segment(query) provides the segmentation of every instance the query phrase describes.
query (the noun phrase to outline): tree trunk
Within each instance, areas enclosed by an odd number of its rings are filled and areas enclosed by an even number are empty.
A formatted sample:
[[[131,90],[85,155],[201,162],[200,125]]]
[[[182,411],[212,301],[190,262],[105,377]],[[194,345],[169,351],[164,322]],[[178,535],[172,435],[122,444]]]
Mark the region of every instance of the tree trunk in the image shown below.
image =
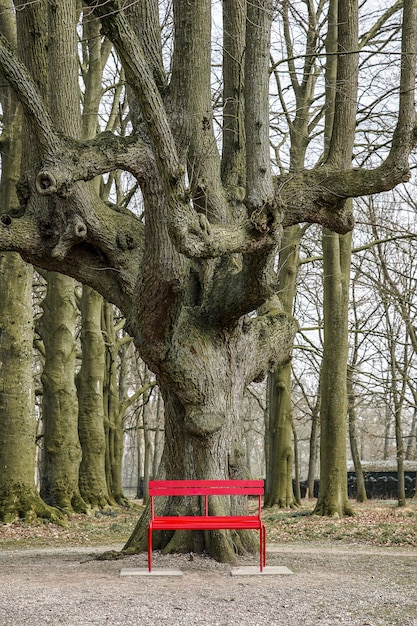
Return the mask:
[[[54,272],[49,272],[46,297],[42,303],[43,313],[39,327],[45,350],[45,361],[42,376],[43,393],[42,402],[43,437],[41,483],[41,495],[46,502],[66,512],[85,512],[86,506],[80,495],[78,482],[81,451],[78,434],[78,406],[75,382],[75,362],[76,358],[75,327],[78,311],[75,300],[75,288],[73,279]]]
[[[33,330],[32,301],[32,283],[33,269],[15,253],[1,253],[0,258],[0,472],[0,522],[9,523],[20,517],[30,520],[36,517],[59,519],[59,513],[44,503],[41,499],[35,485],[35,446],[36,425],[34,395],[34,384],[32,368]],[[15,188],[19,175],[21,152],[21,113],[11,88],[0,81],[0,100],[2,111],[2,131],[0,145],[1,169],[0,192],[0,214],[10,213],[18,204]],[[17,46],[15,16],[11,4],[0,11],[0,31],[6,36],[13,47]]]
[[[348,413],[349,435],[351,454],[355,469],[356,487],[356,498],[358,502],[366,502],[367,498],[364,475],[361,462],[360,455],[357,443],[356,422],[356,417],[355,398],[353,390],[353,382],[352,378],[353,374],[350,367],[348,370],[347,378],[348,392],[347,400],[348,402]]]
[[[106,479],[110,497],[120,505],[126,505],[127,501],[123,493],[122,476],[123,442],[123,415],[120,410],[121,401],[119,397],[117,364],[118,352],[118,342],[114,325],[114,314],[112,305],[104,301],[102,322],[106,340],[106,361],[104,387],[104,406],[106,442]]]
[[[155,340],[147,343],[146,354],[157,372],[158,382],[164,400],[165,418],[165,444],[160,474],[171,479],[212,479],[243,478],[247,476],[244,451],[241,446],[242,437],[240,416],[242,412],[245,388],[258,369],[260,362],[265,363],[270,349],[280,363],[287,357],[294,330],[293,320],[284,314],[277,317],[277,311],[268,307],[260,311],[258,316],[227,327],[215,324],[207,325],[207,321],[195,307],[182,307],[175,320],[167,348],[154,352]],[[169,551],[180,549],[194,551],[203,547],[218,560],[233,561],[236,552],[254,551],[256,543],[252,533],[218,531],[214,533],[176,533],[171,537],[164,534],[158,545]],[[126,545],[125,550],[143,550],[146,545],[146,525],[147,517],[145,513]],[[233,503],[222,499],[212,499],[211,513],[225,514],[246,508],[243,500]],[[167,511],[175,506],[183,515],[188,513],[190,505],[186,500],[179,504],[168,501],[165,506]],[[156,320],[148,316],[147,321],[152,327]],[[141,328],[150,331],[150,325]],[[157,324],[156,329],[159,333],[161,327]],[[166,356],[161,360],[161,352]]]
[[[7,253],[0,255],[0,404],[0,520],[5,523],[10,523],[19,518],[30,520],[38,516],[57,520],[59,516],[57,511],[48,506],[41,500],[35,485],[35,444],[36,424],[34,406],[34,384],[32,370],[33,329],[32,308],[32,268],[21,260],[17,254]]]
[[[416,454],[417,450],[417,409],[415,409],[413,414],[412,421],[408,437],[407,439],[407,443],[405,459],[409,461],[415,460],[417,456]]]
[[[315,509],[316,514],[339,517],[354,514],[348,502],[346,465],[347,373],[348,343],[348,314],[351,250],[351,235],[338,235],[324,228],[322,237],[323,253],[324,293],[324,346],[320,385],[321,395],[321,420],[320,479],[319,494]],[[329,6],[327,35],[325,44],[327,53],[325,77],[326,81],[327,104],[325,118],[326,163],[347,169],[351,168],[355,132],[358,71],[357,45],[358,41],[358,14],[354,3],[343,3],[331,0]],[[344,205],[346,212],[352,215],[352,199],[347,199]],[[353,51],[346,57],[337,53],[345,50]]]
[[[276,368],[270,376],[269,388],[270,392],[269,407],[270,414],[269,427],[271,433],[272,443],[270,452],[268,476],[270,476],[269,488],[265,498],[265,506],[270,507],[276,505],[280,507],[293,507],[297,504],[294,496],[292,483],[293,471],[292,417],[291,384],[291,366],[288,362],[281,368]]]
[[[398,505],[399,507],[406,506],[405,487],[404,462],[404,455],[401,420],[401,410],[395,412],[395,424],[396,446],[397,468],[397,491]]]
[[[294,488],[295,500],[298,506],[301,504],[301,498],[300,475],[299,462],[298,441],[298,437],[294,422],[293,421],[292,426],[294,449],[294,478],[295,486]]]
[[[320,386],[321,392],[321,420],[320,477],[319,493],[314,514],[338,517],[352,514],[347,495],[346,450],[347,430],[346,426],[347,412],[347,387],[348,313],[351,242],[351,235],[339,236],[324,229],[323,236],[324,309],[324,347]]]
[[[385,413],[384,436],[383,460],[387,460],[390,458],[391,442],[391,412],[388,404],[387,403]],[[387,401],[388,403],[388,398]]]
[[[105,461],[106,441],[104,427],[103,385],[105,364],[105,346],[101,328],[103,299],[99,294],[87,286],[83,286],[82,296],[80,301],[82,327],[81,332],[82,364],[76,379],[78,395],[78,429],[82,453],[82,459],[79,472],[79,483],[81,495],[86,503],[93,508],[97,507],[102,508],[111,503],[106,482]]]
[[[267,456],[267,488],[265,498],[265,506],[292,507],[296,505],[292,486],[293,470],[292,415],[291,382],[291,362],[276,368],[269,376],[268,390],[269,396],[268,406],[269,410],[269,431],[267,440],[270,446]],[[299,246],[302,230],[297,225],[285,230],[283,235],[279,259],[277,290],[285,311],[288,315],[292,315],[296,290],[296,283],[299,259]]]
[[[317,401],[313,407],[311,419],[311,428],[309,444],[309,458],[306,495],[307,498],[314,498],[314,487],[317,469],[317,463],[319,452],[319,441],[320,419],[320,389]]]
[[[187,413],[177,396],[161,385],[165,409],[165,443],[162,474],[171,478],[198,479],[247,478],[244,462],[244,454],[240,447],[239,424],[236,402],[242,390],[234,389],[228,403],[228,408],[223,424],[219,425],[216,413],[206,412],[199,415],[199,426],[194,422],[191,429],[187,425]],[[256,551],[257,545],[256,537],[250,532],[230,531],[215,531],[211,532],[185,531],[168,533],[155,534],[154,547],[163,549],[164,553],[175,552],[199,552],[206,550],[217,560],[234,563],[237,553],[252,553]],[[245,505],[241,498],[237,503],[221,497],[209,499],[209,513],[216,515],[227,515],[238,509],[241,513]],[[147,514],[145,513],[124,548],[125,551],[140,551],[146,548],[146,526]],[[172,499],[163,503],[165,514],[192,515],[195,504],[188,498],[179,503]]]

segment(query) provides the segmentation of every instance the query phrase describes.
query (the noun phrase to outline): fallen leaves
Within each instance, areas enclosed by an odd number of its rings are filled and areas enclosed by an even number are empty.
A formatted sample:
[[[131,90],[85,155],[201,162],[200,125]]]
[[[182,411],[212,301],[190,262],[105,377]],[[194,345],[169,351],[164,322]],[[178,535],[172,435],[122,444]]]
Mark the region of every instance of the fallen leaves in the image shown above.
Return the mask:
[[[127,508],[109,509],[89,515],[74,514],[68,517],[68,524],[64,527],[39,518],[31,522],[19,521],[8,524],[0,524],[0,547],[40,547],[44,546],[53,547],[63,546],[96,545],[122,543],[127,540],[138,520],[143,508],[137,505]]]
[[[373,501],[366,503],[352,503],[356,515],[338,519],[322,517],[311,514],[314,506],[309,504],[309,508],[304,504],[301,508],[294,511],[266,510],[263,517],[267,528],[268,540],[272,542],[322,541],[337,541],[341,543],[380,546],[417,546],[417,501],[412,501],[407,507],[399,508],[391,502],[379,501]]]

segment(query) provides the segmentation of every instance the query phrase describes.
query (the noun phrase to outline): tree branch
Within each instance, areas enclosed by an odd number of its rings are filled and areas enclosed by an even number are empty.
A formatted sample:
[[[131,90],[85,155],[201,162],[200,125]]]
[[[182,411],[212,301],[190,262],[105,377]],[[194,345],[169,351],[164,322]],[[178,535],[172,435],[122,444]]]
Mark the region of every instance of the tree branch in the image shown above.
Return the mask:
[[[63,138],[59,158],[46,157],[36,179],[36,187],[39,194],[43,196],[57,194],[67,196],[76,181],[88,181],[93,179],[97,176],[118,169],[129,171],[139,181],[147,180],[151,175],[156,176],[156,166],[153,154],[148,144],[139,137],[123,137],[117,136],[110,132],[104,132],[91,140],[80,141],[69,138]]]
[[[334,112],[327,162],[338,167],[347,167],[351,164],[354,143],[356,122],[358,80],[358,67],[359,55],[351,52],[358,48],[358,12],[356,0],[348,0],[344,2],[333,1],[338,5],[337,18],[337,67],[334,87],[335,91]]]
[[[401,65],[399,108],[398,122],[393,136],[392,145],[387,161],[397,168],[407,169],[410,150],[415,147],[417,140],[415,102],[416,60],[417,38],[417,4],[415,0],[404,0],[402,32]]]
[[[248,5],[248,14],[246,36],[245,76],[245,125],[247,146],[246,155],[246,168],[247,172],[246,189],[246,202],[250,213],[259,230],[268,230],[266,209],[273,199],[273,189],[270,159],[269,126],[269,65],[270,35],[272,16],[272,1],[252,0]]]
[[[223,128],[222,161],[221,165],[222,177],[225,186],[230,188],[231,195],[235,196],[240,190],[242,200],[245,192],[245,140],[244,117],[244,57],[246,12],[243,0],[223,0],[223,7]]]
[[[0,70],[11,85],[15,91],[23,107],[25,113],[32,126],[43,152],[51,158],[56,157],[59,152],[62,145],[62,141],[56,132],[46,106],[36,87],[30,74],[24,64],[19,61],[14,51],[11,47],[6,38],[0,33]]]
[[[252,356],[245,361],[247,365],[246,379],[247,383],[262,380],[268,372],[273,370],[276,363],[282,364],[290,359],[291,351],[293,346],[294,336],[298,329],[298,325],[293,318],[282,311],[282,307],[277,296],[273,296],[258,312],[258,316],[243,322],[242,342],[251,346],[250,352]]]

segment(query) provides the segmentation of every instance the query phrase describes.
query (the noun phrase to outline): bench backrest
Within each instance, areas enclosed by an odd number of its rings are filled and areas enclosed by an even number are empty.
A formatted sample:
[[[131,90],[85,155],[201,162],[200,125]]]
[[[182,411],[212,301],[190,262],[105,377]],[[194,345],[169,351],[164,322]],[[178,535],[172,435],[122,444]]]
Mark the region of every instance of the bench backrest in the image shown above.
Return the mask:
[[[155,496],[166,496],[201,495],[263,495],[264,491],[264,480],[150,480],[148,494]]]
[[[205,515],[208,515],[208,496],[215,495],[235,495],[258,496],[258,516],[260,516],[261,506],[261,497],[264,492],[264,480],[149,480],[148,491],[151,501],[151,506],[152,518],[154,515],[153,498],[156,496],[204,496],[205,502]]]

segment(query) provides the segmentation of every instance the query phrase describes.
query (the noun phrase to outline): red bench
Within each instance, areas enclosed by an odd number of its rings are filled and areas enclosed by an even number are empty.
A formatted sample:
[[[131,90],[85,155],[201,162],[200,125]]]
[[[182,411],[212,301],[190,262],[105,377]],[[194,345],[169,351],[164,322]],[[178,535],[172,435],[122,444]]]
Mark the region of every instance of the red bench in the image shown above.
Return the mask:
[[[260,569],[261,573],[266,563],[266,530],[261,518],[261,499],[264,492],[264,485],[263,480],[150,480],[149,485],[149,494],[151,501],[151,517],[148,528],[148,570],[152,572],[152,532],[158,530],[210,530],[233,529],[237,530],[248,529],[259,530],[260,560]],[[193,516],[155,516],[154,498],[162,496],[204,496],[204,509],[201,515]],[[237,496],[235,495],[258,496],[258,506],[256,515],[235,515],[223,516],[209,515],[209,505],[208,500],[211,495]]]

